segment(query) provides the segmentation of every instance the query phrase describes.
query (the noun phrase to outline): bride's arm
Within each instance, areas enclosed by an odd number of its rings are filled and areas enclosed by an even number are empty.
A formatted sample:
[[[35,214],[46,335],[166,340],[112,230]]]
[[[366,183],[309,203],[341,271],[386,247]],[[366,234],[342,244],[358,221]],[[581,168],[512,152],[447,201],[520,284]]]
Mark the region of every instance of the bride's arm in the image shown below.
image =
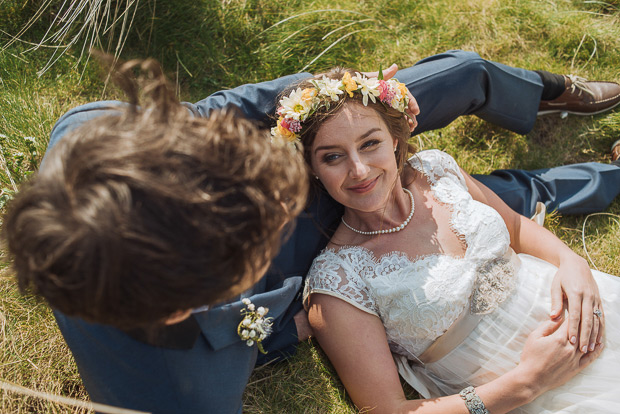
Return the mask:
[[[597,285],[586,260],[578,255],[552,233],[530,220],[518,214],[508,207],[498,196],[485,186],[464,172],[463,173],[469,190],[473,198],[489,205],[497,210],[503,218],[509,230],[511,239],[511,245],[516,252],[530,254],[553,264],[558,267],[551,289],[552,308],[550,314],[552,318],[557,318],[563,315],[564,296],[568,300],[569,321],[568,338],[574,343],[579,343],[579,349],[583,352],[594,349],[594,345],[601,342],[604,331],[604,314],[600,318],[593,315],[594,308],[603,311],[602,304]]]
[[[395,364],[389,349],[383,324],[379,318],[360,310],[336,297],[315,293],[310,296],[309,320],[318,341],[332,363],[356,406],[361,409],[369,409],[373,414],[414,413],[468,414],[468,410],[460,396],[456,395],[426,400],[407,400],[402,389]],[[566,323],[548,321],[530,335],[522,353],[520,364],[512,370],[487,384],[476,387],[476,392],[490,412],[497,414],[505,413],[531,401],[547,390],[566,382],[598,356],[600,347],[584,356],[566,340]]]

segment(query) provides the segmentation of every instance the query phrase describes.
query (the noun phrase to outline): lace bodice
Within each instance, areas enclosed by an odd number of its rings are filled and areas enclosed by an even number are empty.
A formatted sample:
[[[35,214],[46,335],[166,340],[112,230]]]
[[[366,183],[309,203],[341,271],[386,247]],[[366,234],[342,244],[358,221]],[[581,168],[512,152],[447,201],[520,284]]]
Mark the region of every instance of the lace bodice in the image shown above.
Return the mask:
[[[507,297],[514,287],[514,272],[502,257],[509,251],[510,237],[502,218],[493,208],[472,199],[460,170],[452,157],[438,150],[422,151],[409,160],[410,166],[426,175],[436,199],[451,209],[451,227],[466,243],[465,257],[455,257],[444,254],[434,254],[412,259],[402,253],[394,252],[377,257],[370,250],[357,246],[324,250],[315,260],[308,275],[304,292],[305,301],[311,293],[321,293],[337,297],[364,311],[378,316],[383,322],[392,351],[414,359],[450,327],[469,304],[473,313],[490,313]]]

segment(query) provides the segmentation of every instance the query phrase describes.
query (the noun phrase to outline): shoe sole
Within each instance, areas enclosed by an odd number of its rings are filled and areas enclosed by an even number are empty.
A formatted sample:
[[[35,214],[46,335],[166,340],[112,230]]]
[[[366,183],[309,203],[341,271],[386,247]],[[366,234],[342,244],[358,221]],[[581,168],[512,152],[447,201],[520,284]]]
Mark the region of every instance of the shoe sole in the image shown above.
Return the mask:
[[[565,113],[580,116],[590,116],[600,114],[611,110],[620,105],[620,101],[612,106],[595,112],[581,112],[558,109],[539,111],[537,114],[537,116],[552,114],[561,114]]]

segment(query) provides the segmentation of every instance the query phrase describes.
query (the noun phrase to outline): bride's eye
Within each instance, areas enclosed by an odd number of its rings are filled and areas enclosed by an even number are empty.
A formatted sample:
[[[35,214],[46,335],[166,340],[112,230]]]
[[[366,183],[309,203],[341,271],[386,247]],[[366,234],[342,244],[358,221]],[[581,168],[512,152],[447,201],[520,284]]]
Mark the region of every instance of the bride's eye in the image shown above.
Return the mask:
[[[377,146],[381,141],[377,139],[372,139],[363,143],[361,148],[364,149],[369,149]]]
[[[322,158],[323,162],[328,163],[334,162],[335,161],[339,159],[341,155],[337,153],[326,153]]]

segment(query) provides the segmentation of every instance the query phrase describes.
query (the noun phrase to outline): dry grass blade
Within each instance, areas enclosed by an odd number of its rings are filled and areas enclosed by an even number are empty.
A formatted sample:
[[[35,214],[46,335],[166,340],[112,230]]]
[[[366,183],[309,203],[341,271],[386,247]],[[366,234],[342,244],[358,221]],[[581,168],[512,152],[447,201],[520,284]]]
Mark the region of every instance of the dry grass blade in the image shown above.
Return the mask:
[[[571,69],[574,69],[574,64],[579,52],[583,45],[585,40],[588,36],[591,38],[594,43],[593,49],[588,59],[583,65],[581,69],[585,68],[592,59],[596,54],[597,50],[597,43],[596,39],[587,33],[584,33],[578,46],[575,51],[575,52],[571,61]]]
[[[33,390],[14,384],[1,380],[0,381],[0,389],[32,397],[44,399],[56,403],[89,410],[95,410],[101,413],[108,414],[148,414],[146,412],[114,407],[112,406],[84,401]]]
[[[13,178],[11,172],[8,167],[6,160],[3,154],[2,148],[0,148],[0,161],[5,172],[9,180],[14,191],[16,192],[18,191],[16,183]],[[8,138],[4,135],[0,133],[0,137],[4,138]]]
[[[301,27],[300,29],[296,30],[286,37],[281,40],[277,42],[271,43],[262,49],[265,50],[271,48],[281,48],[287,45],[287,41],[293,38],[299,34],[306,32],[310,29],[317,26],[321,26],[325,25],[329,23],[352,22],[358,22],[358,20],[344,19],[330,21],[326,20],[321,20]],[[258,54],[258,50],[253,52]]]
[[[617,7],[611,3],[602,1],[594,0],[585,0],[587,1],[583,1],[583,3],[588,4],[596,4],[611,8],[618,10],[618,7]]]
[[[378,21],[375,19],[365,19],[361,20],[355,21],[345,25],[339,27],[331,31],[322,37],[321,40],[324,40],[331,35],[339,31],[356,24],[364,23],[374,21]]]
[[[78,61],[82,61],[86,54],[86,64],[89,58],[87,51],[95,47],[111,52],[114,38],[118,36],[114,49],[114,55],[117,59],[121,54],[134,21],[140,0],[126,0],[124,4],[111,0],[65,0],[60,5],[52,21],[38,43],[25,42],[33,46],[25,52],[29,52],[41,48],[52,48],[56,49],[43,68],[37,72],[38,76],[44,75],[69,49],[83,41]],[[53,0],[46,0],[16,35],[9,35],[10,39],[1,49],[5,50],[16,42],[23,42],[21,38],[50,8],[53,4]],[[109,38],[105,48],[102,40],[105,35]],[[117,29],[120,24],[120,28],[117,35]]]
[[[15,42],[20,41],[20,37],[28,30],[32,27],[35,23],[49,7],[52,1],[53,0],[46,0],[37,10],[34,15],[30,18],[22,28],[15,36],[10,36],[13,38],[9,42],[2,47],[2,51],[8,48]]]
[[[588,219],[594,216],[608,216],[613,217],[618,225],[620,225],[620,216],[615,214],[609,213],[601,212],[599,213],[592,213],[586,216],[583,223],[581,232],[581,236],[583,249],[591,265],[597,270],[599,270],[594,261],[589,254],[585,238],[585,230]]]
[[[333,42],[313,59],[300,70],[300,72],[304,72],[307,69],[322,56],[333,47],[340,42],[345,39],[357,33],[367,31],[373,30],[373,28],[367,28],[365,29],[361,29],[350,32],[340,37],[340,38]]]
[[[313,10],[301,13],[291,16],[279,21],[266,29],[261,33],[263,33],[284,23],[293,19],[313,14],[320,13],[332,12],[341,13],[348,13],[360,15],[368,18],[373,19],[371,17],[360,12],[352,10],[332,9],[322,9],[318,10]]]

